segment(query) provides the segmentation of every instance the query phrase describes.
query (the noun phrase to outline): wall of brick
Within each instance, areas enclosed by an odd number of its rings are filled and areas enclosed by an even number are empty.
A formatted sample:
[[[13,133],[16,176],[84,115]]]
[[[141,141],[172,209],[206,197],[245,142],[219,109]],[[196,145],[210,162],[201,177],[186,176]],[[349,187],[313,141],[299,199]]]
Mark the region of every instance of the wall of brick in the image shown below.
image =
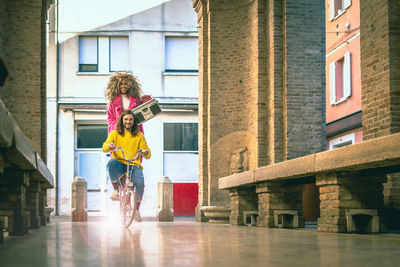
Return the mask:
[[[360,3],[361,58],[362,88],[363,132],[365,140],[395,133],[400,131],[400,93],[399,89],[400,83],[399,78],[400,72],[400,2],[392,0],[384,1],[373,0],[371,1],[362,0]],[[400,174],[388,175],[388,182],[384,185],[385,189],[385,206],[388,227],[400,227],[400,183]]]
[[[388,49],[389,39],[388,8],[388,1],[383,1],[374,0],[370,1],[360,1],[360,21],[361,41],[362,98],[363,122],[363,128],[364,140],[386,135],[390,134],[391,130],[390,91],[390,50]]]
[[[390,77],[391,99],[391,112],[392,116],[391,123],[391,133],[396,133],[400,131],[400,78],[399,80],[400,74],[400,1],[390,0],[389,3],[389,38],[390,46],[389,44],[390,54]]]
[[[7,66],[9,72],[9,76],[4,86],[0,88],[0,96],[8,109],[25,135],[29,138],[34,149],[39,152],[45,161],[46,145],[45,102],[45,56],[46,45],[45,28],[46,0],[31,0],[15,1],[7,0],[0,3],[0,56]]]
[[[353,209],[368,209],[377,210],[377,214],[382,217],[383,213],[383,202],[383,189],[382,182],[387,180],[384,175],[364,175],[361,177],[356,174],[350,175],[347,173],[335,173],[328,173],[317,175],[316,179],[316,183],[319,188],[320,198],[320,212],[321,216],[318,220],[318,228],[320,231],[333,232],[347,232],[346,219],[346,210]],[[380,226],[380,230],[384,231],[383,219]]]
[[[193,2],[199,17],[200,35],[200,93],[199,102],[200,148],[199,152],[200,164],[199,184],[200,188],[199,196],[202,202],[206,202],[204,196],[208,194],[207,205],[229,205],[227,193],[218,190],[218,178],[229,175],[230,156],[234,150],[246,147],[248,152],[248,165],[250,169],[320,151],[324,149],[324,81],[324,10],[322,1],[312,0],[293,1],[271,0],[260,0],[256,1],[240,0],[235,1],[221,0],[202,1],[198,0]],[[319,21],[320,27],[315,27],[315,21]]]
[[[208,202],[209,196],[208,191],[208,156],[207,152],[208,122],[208,65],[207,57],[208,51],[208,26],[207,1],[193,1],[195,9],[198,15],[199,35],[199,68],[201,68],[199,71],[199,97],[202,101],[199,102],[198,120],[199,128],[198,137],[199,151],[199,176],[198,185],[199,189],[198,202],[196,209],[196,217],[198,221],[203,221],[206,219],[201,215],[200,208],[203,206],[208,206]]]
[[[286,110],[285,119],[286,144],[285,159],[291,159],[324,150],[324,131],[325,120],[324,116],[325,108],[325,38],[324,5],[323,1],[307,0],[287,0],[284,6],[285,21],[284,40],[285,47],[284,80],[285,84],[284,95],[284,105]]]
[[[253,2],[243,1],[210,1],[208,17],[209,26],[208,39],[208,84],[209,88],[208,101],[208,124],[209,128],[208,139],[208,146],[209,162],[208,166],[209,184],[209,197],[211,205],[229,205],[229,199],[227,194],[218,190],[218,178],[229,174],[229,166],[230,154],[235,150],[247,146],[250,169],[258,166],[258,153],[259,147],[257,143],[258,133],[258,121],[259,71],[259,36],[258,19],[259,13],[265,14],[265,9],[259,10],[258,1]]]
[[[268,3],[268,24],[267,28],[268,40],[268,73],[269,77],[268,92],[268,158],[267,164],[283,161],[285,157],[285,150],[284,133],[285,129],[284,118],[284,99],[284,75],[283,71],[284,59],[284,26],[283,22],[284,18],[283,13],[283,1],[279,0],[270,0]]]

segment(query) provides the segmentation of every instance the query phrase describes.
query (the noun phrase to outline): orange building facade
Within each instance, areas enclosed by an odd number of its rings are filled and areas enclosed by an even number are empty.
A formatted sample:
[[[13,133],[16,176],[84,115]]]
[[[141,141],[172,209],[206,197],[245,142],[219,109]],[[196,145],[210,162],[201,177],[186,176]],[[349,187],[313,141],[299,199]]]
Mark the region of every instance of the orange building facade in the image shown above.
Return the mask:
[[[360,51],[360,7],[359,0],[327,0],[326,3],[326,122],[327,150],[329,150],[351,144],[363,142],[362,123],[361,84]]]

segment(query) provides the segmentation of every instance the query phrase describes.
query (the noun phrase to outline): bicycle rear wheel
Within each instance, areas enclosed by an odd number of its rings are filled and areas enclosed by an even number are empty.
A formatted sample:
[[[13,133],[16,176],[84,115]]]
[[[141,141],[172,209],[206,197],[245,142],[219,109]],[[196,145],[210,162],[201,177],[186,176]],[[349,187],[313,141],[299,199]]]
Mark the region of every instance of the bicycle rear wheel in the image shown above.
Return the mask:
[[[135,193],[131,190],[127,190],[124,195],[122,201],[121,205],[122,219],[122,225],[125,227],[129,227],[132,223],[134,219],[136,207],[135,204]]]

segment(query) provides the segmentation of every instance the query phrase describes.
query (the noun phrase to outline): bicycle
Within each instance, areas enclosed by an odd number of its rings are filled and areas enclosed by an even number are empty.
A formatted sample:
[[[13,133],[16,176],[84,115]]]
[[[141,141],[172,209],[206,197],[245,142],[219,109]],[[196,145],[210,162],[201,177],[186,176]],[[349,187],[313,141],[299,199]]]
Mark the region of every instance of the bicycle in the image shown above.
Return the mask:
[[[118,179],[119,197],[118,201],[120,201],[120,212],[122,221],[122,225],[127,228],[131,225],[134,219],[135,215],[136,208],[135,193],[133,189],[133,184],[131,180],[131,168],[134,166],[129,164],[136,160],[139,156],[143,154],[142,150],[139,149],[137,154],[134,158],[130,159],[125,157],[124,151],[121,147],[117,146],[113,151],[121,150],[123,158],[128,162],[127,167],[126,173],[125,171]]]

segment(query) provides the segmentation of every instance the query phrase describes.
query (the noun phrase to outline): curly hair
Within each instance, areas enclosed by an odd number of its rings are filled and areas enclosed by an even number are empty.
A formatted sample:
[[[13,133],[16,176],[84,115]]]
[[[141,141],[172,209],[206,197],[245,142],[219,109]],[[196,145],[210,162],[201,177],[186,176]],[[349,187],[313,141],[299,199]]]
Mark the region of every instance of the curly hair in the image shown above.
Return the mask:
[[[130,131],[134,137],[138,132],[138,125],[134,115],[132,111],[131,110],[127,110],[123,112],[122,112],[119,118],[118,119],[115,129],[119,135],[124,136],[125,129],[123,123],[123,117],[130,114],[131,115],[133,116],[134,120],[133,126],[132,127]]]
[[[128,85],[128,89],[127,93],[128,95],[139,99],[143,94],[141,87],[141,85],[139,82],[137,77],[129,73],[125,72],[116,72],[110,77],[104,92],[104,96],[105,94],[106,99],[108,99],[110,103],[120,94],[120,89],[119,87],[122,80],[126,80],[126,81]]]

